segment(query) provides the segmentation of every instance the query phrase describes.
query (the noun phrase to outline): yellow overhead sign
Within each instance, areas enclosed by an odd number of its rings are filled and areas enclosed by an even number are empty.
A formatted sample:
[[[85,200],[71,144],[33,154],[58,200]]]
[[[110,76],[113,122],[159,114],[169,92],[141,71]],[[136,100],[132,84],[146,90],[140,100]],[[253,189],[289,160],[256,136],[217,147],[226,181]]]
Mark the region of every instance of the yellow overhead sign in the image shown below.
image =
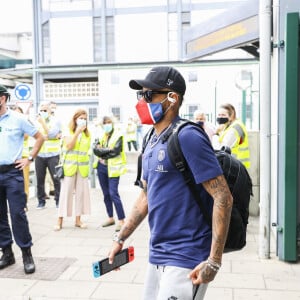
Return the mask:
[[[185,53],[188,58],[194,57],[198,56],[199,57],[217,52],[226,49],[246,43],[258,37],[259,27],[258,20],[258,16],[256,15],[251,17],[219,29],[186,42]]]

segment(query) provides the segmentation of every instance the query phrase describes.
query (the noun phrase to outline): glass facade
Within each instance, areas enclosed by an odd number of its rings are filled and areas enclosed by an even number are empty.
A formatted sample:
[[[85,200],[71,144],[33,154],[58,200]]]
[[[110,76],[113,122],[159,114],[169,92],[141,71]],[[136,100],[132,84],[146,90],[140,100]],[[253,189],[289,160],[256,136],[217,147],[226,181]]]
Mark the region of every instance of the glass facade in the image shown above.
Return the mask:
[[[41,32],[43,40],[41,62],[43,64],[74,64],[83,63],[146,62],[175,61],[183,58],[182,43],[184,32],[189,27],[199,23],[221,12],[233,3],[238,3],[244,1],[230,1],[156,0],[142,2],[138,0],[125,1],[121,0],[43,0],[41,7]]]

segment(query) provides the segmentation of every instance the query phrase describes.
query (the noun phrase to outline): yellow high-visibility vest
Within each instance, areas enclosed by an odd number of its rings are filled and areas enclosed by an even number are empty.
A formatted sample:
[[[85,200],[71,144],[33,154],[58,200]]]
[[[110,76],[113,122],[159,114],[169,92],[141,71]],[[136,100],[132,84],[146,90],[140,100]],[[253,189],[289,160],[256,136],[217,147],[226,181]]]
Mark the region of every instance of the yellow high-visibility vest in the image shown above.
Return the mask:
[[[220,144],[229,130],[233,129],[236,137],[237,138],[237,142],[232,146],[231,151],[232,155],[234,156],[244,164],[247,169],[251,168],[250,167],[250,154],[248,140],[248,134],[246,129],[244,125],[241,121],[237,120],[233,121],[220,135],[219,140]]]
[[[101,145],[105,145],[105,147],[108,147],[112,149],[115,147],[116,143],[122,135],[122,149],[121,153],[117,156],[116,157],[107,159],[108,175],[108,177],[118,177],[126,173],[127,172],[127,168],[126,163],[127,163],[125,151],[125,145],[124,138],[120,131],[115,128],[113,133],[109,140],[107,146],[107,136],[105,133],[99,141]]]
[[[68,151],[67,151],[64,143],[63,148],[63,161],[64,175],[70,177],[74,175],[77,171],[78,168],[80,175],[85,178],[89,175],[89,152],[91,141],[91,140],[90,136],[86,136],[84,132],[82,132],[81,135],[80,139],[77,139],[75,145],[73,149]]]
[[[23,147],[22,156],[23,158],[27,158],[29,155],[29,149],[30,151],[29,146],[29,137],[25,138],[27,139],[24,139],[23,143]]]
[[[40,153],[52,153],[56,154],[60,152],[60,139],[59,139],[53,138],[55,139],[46,139],[43,144],[39,152]],[[50,120],[46,120],[46,124],[49,129],[51,129],[54,125],[55,120],[51,119]],[[41,125],[39,125],[39,130],[45,137],[46,133]]]
[[[136,141],[137,137],[137,125],[134,123],[130,124],[127,125],[126,134],[126,140],[129,141]]]

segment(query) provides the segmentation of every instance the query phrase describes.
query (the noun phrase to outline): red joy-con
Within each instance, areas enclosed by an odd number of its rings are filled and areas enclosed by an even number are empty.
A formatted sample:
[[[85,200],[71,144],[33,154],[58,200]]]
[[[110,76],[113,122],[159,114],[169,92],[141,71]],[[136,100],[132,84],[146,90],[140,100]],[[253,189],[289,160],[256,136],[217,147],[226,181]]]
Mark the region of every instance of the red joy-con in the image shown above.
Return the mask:
[[[128,261],[130,262],[134,260],[134,247],[130,246],[129,248],[128,246]]]

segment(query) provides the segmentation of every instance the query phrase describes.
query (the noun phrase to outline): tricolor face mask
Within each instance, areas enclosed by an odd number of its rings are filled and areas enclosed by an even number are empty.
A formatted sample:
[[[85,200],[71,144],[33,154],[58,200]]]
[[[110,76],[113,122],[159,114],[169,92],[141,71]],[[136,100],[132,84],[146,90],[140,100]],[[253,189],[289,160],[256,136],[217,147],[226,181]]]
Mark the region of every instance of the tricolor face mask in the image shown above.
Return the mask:
[[[135,107],[140,119],[141,123],[143,124],[152,125],[158,123],[162,118],[165,113],[169,110],[171,106],[170,106],[164,113],[162,104],[168,99],[166,97],[162,102],[156,103],[148,103],[142,99],[138,101],[138,102]]]

